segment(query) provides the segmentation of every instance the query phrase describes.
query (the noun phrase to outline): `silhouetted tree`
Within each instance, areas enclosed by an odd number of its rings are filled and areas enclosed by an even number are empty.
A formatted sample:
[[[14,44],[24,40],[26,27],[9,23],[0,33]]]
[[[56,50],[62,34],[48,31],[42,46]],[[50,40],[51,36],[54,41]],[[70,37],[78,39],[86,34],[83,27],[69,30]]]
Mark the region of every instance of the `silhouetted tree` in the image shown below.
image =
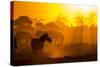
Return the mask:
[[[83,38],[83,29],[84,17],[82,13],[78,12],[77,12],[75,16],[75,24],[76,22],[78,26],[74,28],[75,34],[74,33],[72,41],[74,43],[72,43],[74,47],[75,45],[75,47],[77,51],[78,55],[81,55],[82,51],[82,46],[83,42],[82,44]]]
[[[60,31],[60,29],[58,25],[54,22],[49,22],[49,23],[45,25],[45,29],[47,29],[47,31]]]
[[[96,23],[97,18],[96,20],[96,15],[95,11],[91,11],[90,13],[89,11],[89,18],[88,16],[89,24],[91,24],[90,29],[91,34],[90,32],[91,38],[91,42],[95,41],[94,40],[93,35],[93,27],[96,25],[97,21]]]
[[[33,34],[34,28],[32,27],[32,23],[33,23],[31,19],[27,16],[21,16],[14,21],[14,25],[16,26],[16,32],[22,31],[31,33],[32,34]]]
[[[44,31],[45,27],[44,29],[44,24],[42,23],[44,23],[43,19],[34,18],[33,20],[33,24],[34,28],[38,31]]]
[[[32,22],[28,16],[21,16],[15,20],[15,25],[17,26],[22,25],[26,23],[28,24],[32,24]]]
[[[75,20],[76,20],[75,23],[77,23],[78,27],[77,25],[75,32],[76,32],[75,38],[79,40],[79,44],[83,43],[82,42],[82,40],[83,34],[82,36],[83,30],[84,17],[82,14],[83,13],[76,13]],[[77,34],[78,34],[78,35],[77,36]]]

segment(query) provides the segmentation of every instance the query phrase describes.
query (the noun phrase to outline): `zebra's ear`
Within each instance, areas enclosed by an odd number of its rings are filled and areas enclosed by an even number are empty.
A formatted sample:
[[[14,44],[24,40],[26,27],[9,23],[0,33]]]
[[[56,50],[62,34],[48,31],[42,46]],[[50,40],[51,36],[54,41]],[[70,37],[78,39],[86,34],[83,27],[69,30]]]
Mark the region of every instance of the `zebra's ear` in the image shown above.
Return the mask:
[[[44,33],[44,35],[48,35],[48,33]]]

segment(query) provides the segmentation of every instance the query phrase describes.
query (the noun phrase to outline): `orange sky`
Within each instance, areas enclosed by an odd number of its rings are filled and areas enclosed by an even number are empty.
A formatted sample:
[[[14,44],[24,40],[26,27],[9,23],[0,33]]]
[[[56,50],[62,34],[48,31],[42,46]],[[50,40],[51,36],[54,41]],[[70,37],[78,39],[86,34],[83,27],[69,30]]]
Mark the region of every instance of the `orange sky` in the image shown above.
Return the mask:
[[[46,20],[44,21],[49,21],[55,17],[62,12],[60,6],[61,5],[55,4],[51,4],[43,3],[39,3],[25,2],[14,2],[14,19],[18,18],[20,16],[24,16],[22,15],[28,16],[32,18],[37,17],[38,18],[42,18]]]
[[[73,17],[75,16],[75,12],[79,11],[80,12],[84,15],[87,16],[87,13],[90,11],[95,11],[95,13],[97,9],[96,6],[91,6],[87,5],[89,6],[82,5],[78,6],[80,5],[68,5],[64,4],[50,3],[44,3],[30,2],[25,2],[18,1],[14,2],[14,18],[12,19],[16,19],[20,16],[27,16],[31,18],[37,17],[36,18],[42,19],[46,22],[45,23],[55,20],[57,16],[61,15],[68,18],[70,24],[71,22],[73,25],[77,25],[73,22]],[[95,23],[97,22],[95,21],[94,21]],[[90,23],[85,23],[88,24]]]

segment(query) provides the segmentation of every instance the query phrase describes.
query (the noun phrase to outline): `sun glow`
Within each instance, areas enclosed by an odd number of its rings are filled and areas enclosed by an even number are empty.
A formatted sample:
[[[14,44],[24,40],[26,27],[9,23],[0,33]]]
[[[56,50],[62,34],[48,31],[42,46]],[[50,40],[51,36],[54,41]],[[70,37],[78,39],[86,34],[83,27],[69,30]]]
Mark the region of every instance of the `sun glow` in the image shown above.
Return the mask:
[[[88,5],[88,6],[81,5],[79,6],[79,5],[71,5],[71,6],[70,5],[63,5],[62,8],[64,14],[68,18],[69,21],[68,21],[68,23],[65,22],[64,24],[66,25],[69,25],[69,26],[75,26],[75,27],[79,25],[79,22],[82,22],[83,25],[86,25],[90,27],[91,25],[96,25],[96,22],[98,22],[96,21],[97,20],[97,14],[96,13],[97,13],[97,9],[96,6],[90,6]],[[78,20],[77,23],[76,20]],[[80,18],[79,20],[78,18]],[[82,19],[80,20],[80,19]],[[77,19],[76,18],[77,18]],[[69,24],[68,24],[69,23]]]
[[[55,17],[61,16],[62,18],[62,16],[66,19],[61,19],[66,26],[71,26],[69,27],[74,26],[75,26],[75,27],[79,25],[79,21],[80,23],[82,20],[83,25],[91,26],[92,24],[96,25],[97,16],[96,12],[97,14],[97,10],[96,6],[92,6],[86,5],[88,6],[82,5],[73,5],[59,4],[55,3],[57,4],[53,3],[54,4],[45,3],[26,3],[28,4],[21,2],[14,2],[14,8],[15,6],[14,11],[14,18],[12,19],[15,19],[19,17],[20,16],[27,16],[31,18],[34,18],[35,17],[39,19],[43,19],[44,20],[43,24],[46,24],[52,21],[54,21],[58,19]],[[75,19],[79,17],[80,17],[80,19]],[[77,20],[78,22],[75,21]]]

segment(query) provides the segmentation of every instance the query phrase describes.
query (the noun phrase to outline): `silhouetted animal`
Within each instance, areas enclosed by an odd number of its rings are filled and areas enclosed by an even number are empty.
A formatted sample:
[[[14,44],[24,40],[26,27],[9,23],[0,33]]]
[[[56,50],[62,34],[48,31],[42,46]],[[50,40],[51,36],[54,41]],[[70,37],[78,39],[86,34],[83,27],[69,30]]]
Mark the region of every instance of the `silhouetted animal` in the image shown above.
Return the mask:
[[[33,51],[37,51],[43,48],[44,44],[44,43],[47,39],[48,42],[51,42],[52,41],[50,37],[49,37],[47,33],[46,33],[41,36],[39,37],[41,38],[36,38],[32,39],[31,44]]]

